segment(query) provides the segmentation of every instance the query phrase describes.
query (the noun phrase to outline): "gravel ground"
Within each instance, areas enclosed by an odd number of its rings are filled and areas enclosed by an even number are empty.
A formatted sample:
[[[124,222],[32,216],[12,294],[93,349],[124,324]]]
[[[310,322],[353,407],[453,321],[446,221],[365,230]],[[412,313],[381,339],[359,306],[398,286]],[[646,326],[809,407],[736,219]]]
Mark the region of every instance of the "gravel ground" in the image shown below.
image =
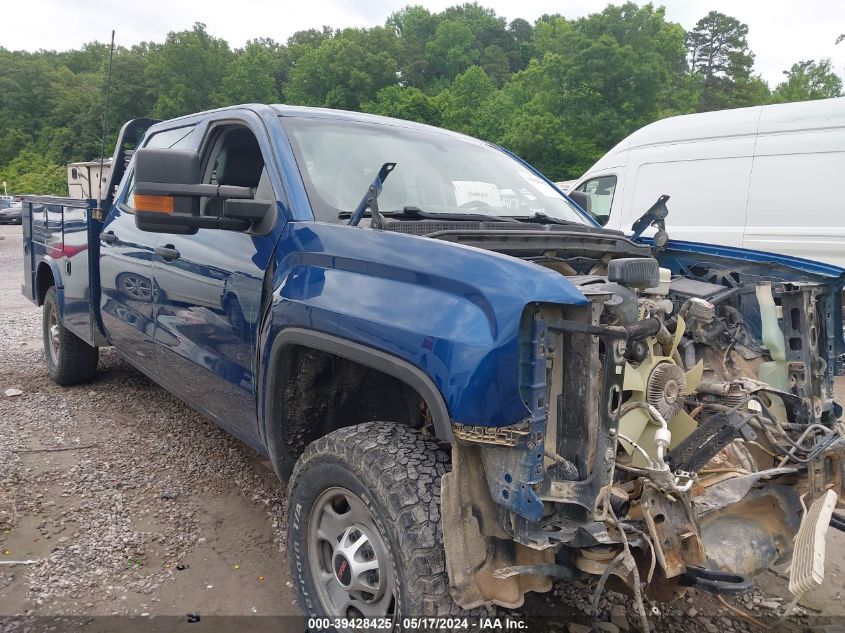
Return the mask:
[[[0,565],[0,619],[11,631],[21,624],[20,616],[59,615],[180,616],[190,614],[239,616],[255,614],[281,616],[298,614],[284,552],[285,488],[274,476],[268,462],[128,366],[112,349],[101,350],[98,378],[90,385],[62,388],[50,382],[43,362],[39,311],[19,294],[22,276],[20,227],[0,227],[0,296],[0,561],[36,561],[30,564]],[[647,605],[656,631],[701,632],[758,630],[707,594],[695,593],[672,605]],[[535,622],[531,629],[580,630],[564,622],[589,614],[590,586],[558,584],[551,594],[530,596],[518,614]],[[840,599],[845,558],[845,540],[839,532],[830,534],[828,547],[836,553],[825,586],[799,608],[800,612],[845,615]],[[760,579],[761,590],[733,602],[742,612],[771,621],[788,601],[785,578],[769,572]],[[609,591],[600,604],[606,631],[635,630],[636,617],[629,599]],[[796,618],[788,628],[799,631],[806,618]],[[3,396],[9,388],[22,390],[20,395]],[[558,625],[539,616],[560,618]]]

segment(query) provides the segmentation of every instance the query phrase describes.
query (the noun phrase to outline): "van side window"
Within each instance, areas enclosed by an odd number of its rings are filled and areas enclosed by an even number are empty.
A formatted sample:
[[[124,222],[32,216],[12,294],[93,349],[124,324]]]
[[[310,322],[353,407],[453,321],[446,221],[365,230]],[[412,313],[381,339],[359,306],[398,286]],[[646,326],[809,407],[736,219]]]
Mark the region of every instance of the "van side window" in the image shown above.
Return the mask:
[[[603,226],[608,222],[618,177],[614,175],[607,175],[588,180],[581,184],[576,190],[587,194],[590,198],[591,205],[590,212],[599,223]]]
[[[189,145],[195,126],[191,125],[162,131],[152,135],[143,147],[150,148],[186,149]],[[135,182],[133,173],[130,178],[126,194],[123,201],[124,208],[128,211],[134,211],[134,188]]]

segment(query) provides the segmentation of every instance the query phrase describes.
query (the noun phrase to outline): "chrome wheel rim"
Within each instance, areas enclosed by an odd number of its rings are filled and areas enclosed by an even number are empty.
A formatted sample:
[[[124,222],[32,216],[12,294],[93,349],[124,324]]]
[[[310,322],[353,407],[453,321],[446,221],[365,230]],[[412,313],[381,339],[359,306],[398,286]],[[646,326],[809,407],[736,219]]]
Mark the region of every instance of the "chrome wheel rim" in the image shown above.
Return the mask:
[[[388,549],[376,526],[372,514],[359,497],[345,488],[333,487],[320,494],[311,511],[308,530],[308,549],[309,563],[318,594],[326,611],[330,616],[347,617],[382,617],[395,614],[396,580]]]
[[[47,328],[48,340],[48,348],[52,363],[58,365],[60,338],[58,315],[56,309],[52,307],[48,314]]]

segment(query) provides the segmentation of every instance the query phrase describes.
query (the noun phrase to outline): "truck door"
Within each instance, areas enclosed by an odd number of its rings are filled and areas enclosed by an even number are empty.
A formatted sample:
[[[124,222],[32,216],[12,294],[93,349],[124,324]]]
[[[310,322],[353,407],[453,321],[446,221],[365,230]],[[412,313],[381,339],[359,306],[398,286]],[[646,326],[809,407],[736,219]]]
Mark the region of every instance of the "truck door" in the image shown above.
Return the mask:
[[[161,234],[155,253],[155,278],[158,289],[155,302],[156,354],[159,379],[229,430],[249,441],[257,437],[254,363],[264,275],[280,230],[275,226],[268,235],[215,229],[200,229],[193,235]],[[257,118],[252,128],[245,124],[233,124],[230,119],[227,123],[209,125],[200,149],[205,183],[254,188],[256,200],[277,200],[266,163],[270,152],[266,134]],[[219,214],[221,199],[209,198],[200,201],[200,213],[206,215]]]
[[[153,314],[153,300],[157,290],[153,276],[154,247],[159,238],[158,234],[142,231],[136,227],[134,216],[134,179],[129,169],[100,235],[100,256],[101,312],[104,328],[111,343],[143,371],[152,375],[156,374],[153,340],[154,325]],[[185,148],[189,142],[194,126],[183,127],[157,132],[148,138],[144,147],[173,148]]]

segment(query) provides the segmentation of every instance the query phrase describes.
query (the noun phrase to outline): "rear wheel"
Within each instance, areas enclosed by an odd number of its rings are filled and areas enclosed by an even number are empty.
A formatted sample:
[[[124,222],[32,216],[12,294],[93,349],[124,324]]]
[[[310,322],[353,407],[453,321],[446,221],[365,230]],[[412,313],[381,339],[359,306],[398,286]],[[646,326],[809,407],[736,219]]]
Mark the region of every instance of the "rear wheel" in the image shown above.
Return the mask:
[[[288,557],[302,610],[310,617],[389,617],[396,623],[400,617],[448,615],[460,612],[449,594],[440,516],[440,483],[449,466],[448,455],[413,429],[400,425],[373,422],[340,429],[310,444],[297,462],[291,481],[288,517]]]
[[[60,385],[70,385],[91,381],[96,374],[98,359],[98,349],[89,345],[66,329],[61,322],[59,314],[55,286],[48,288],[43,305],[43,340],[46,363],[51,378]]]

